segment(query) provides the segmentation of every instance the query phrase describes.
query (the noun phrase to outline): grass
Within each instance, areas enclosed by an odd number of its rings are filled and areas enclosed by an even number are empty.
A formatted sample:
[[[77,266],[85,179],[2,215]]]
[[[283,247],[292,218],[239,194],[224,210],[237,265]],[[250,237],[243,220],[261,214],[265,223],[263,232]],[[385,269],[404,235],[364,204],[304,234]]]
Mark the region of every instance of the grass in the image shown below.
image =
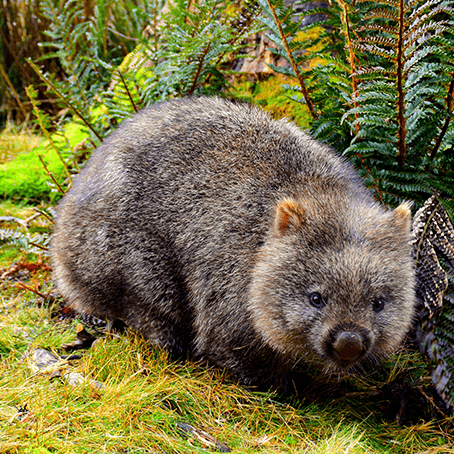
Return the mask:
[[[4,165],[7,162],[21,154],[27,153],[42,143],[42,139],[34,134],[29,130],[24,128],[23,130],[17,128],[10,123],[2,132],[0,135],[0,166]]]
[[[390,399],[381,391],[384,386],[395,383],[412,384],[432,399],[429,370],[417,351],[407,350],[390,358],[378,369],[360,377],[347,377],[337,384],[327,380],[313,365],[307,368],[321,387],[315,389],[316,399],[285,399],[273,393],[257,393],[239,386],[231,381],[227,373],[189,361],[172,362],[163,350],[155,347],[133,333],[97,334],[100,338],[90,349],[82,351],[80,359],[62,361],[48,370],[38,370],[32,356],[35,348],[42,348],[59,355],[68,354],[62,346],[75,340],[78,318],[63,318],[59,300],[51,302],[36,295],[46,295],[52,287],[48,253],[29,246],[25,251],[18,241],[9,242],[0,240],[0,452],[40,454],[57,453],[213,453],[216,440],[238,453],[347,453],[351,454],[408,453],[454,453],[453,418],[444,418],[433,410],[434,419],[415,412],[405,426],[399,426],[386,411]],[[0,222],[0,232],[19,230],[23,236],[35,237],[48,234],[52,226],[48,218],[39,215],[25,228],[14,222]],[[0,217],[29,218],[45,205],[31,206],[23,202],[4,201],[0,203]],[[70,372],[80,373],[86,380],[72,386],[63,374]],[[102,382],[102,388],[95,387],[94,382]]]

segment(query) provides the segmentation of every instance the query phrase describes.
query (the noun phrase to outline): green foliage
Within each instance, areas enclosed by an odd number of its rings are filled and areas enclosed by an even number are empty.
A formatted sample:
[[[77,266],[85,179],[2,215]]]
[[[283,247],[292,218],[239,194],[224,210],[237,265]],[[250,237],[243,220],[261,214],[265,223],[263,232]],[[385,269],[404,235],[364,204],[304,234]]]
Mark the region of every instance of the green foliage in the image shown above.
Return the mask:
[[[35,63],[28,61],[41,79],[57,97],[61,106],[75,115],[76,121],[82,121],[92,132],[92,138],[96,144],[119,122],[139,109],[156,102],[173,97],[218,93],[228,86],[226,75],[228,71],[225,65],[243,46],[242,42],[245,36],[254,31],[254,14],[249,13],[243,23],[238,20],[248,8],[248,1],[237,4],[231,1],[207,0],[199,3],[183,0],[173,2],[167,13],[160,15],[163,1],[153,0],[140,6],[128,4],[129,14],[138,25],[128,31],[135,45],[124,60],[115,57],[115,46],[106,45],[106,30],[104,16],[108,15],[109,4],[99,0],[92,19],[83,20],[84,4],[81,0],[72,0],[63,8],[55,6],[51,0],[45,0],[43,4],[43,12],[52,19],[52,28],[46,32],[50,40],[42,45],[56,50],[42,58],[59,58],[65,77],[41,72]]]
[[[165,25],[162,36],[163,46],[159,54],[161,61],[155,68],[155,80],[146,87],[153,100],[164,100],[170,97],[217,93],[228,84],[222,71],[222,66],[227,56],[233,54],[242,46],[238,44],[242,36],[236,36],[237,31],[231,27],[229,15],[225,14],[225,2],[218,0],[208,0],[200,3],[194,2],[191,9],[187,0],[176,0],[170,8],[170,12],[164,16]]]
[[[28,254],[39,254],[43,252],[47,248],[49,241],[49,234],[35,234],[34,236],[30,236],[28,233],[24,233],[20,231],[11,229],[0,229],[0,248],[7,244],[11,245],[20,250]]]
[[[38,206],[27,204],[24,201],[18,202],[7,201],[0,204],[0,274],[3,276],[0,279],[0,289],[5,286],[5,279],[9,278],[4,276],[1,270],[3,266],[10,267],[13,262],[15,262],[12,266],[21,261],[36,261],[37,257],[43,257],[48,255],[48,246],[50,234],[49,228],[52,218],[51,211],[46,209],[43,205]],[[37,268],[37,265],[31,264],[30,268]]]
[[[48,39],[41,43],[41,47],[52,50],[39,59],[41,60],[57,59],[61,67],[61,73],[43,73],[33,62],[29,62],[41,80],[47,84],[51,93],[57,96],[60,107],[69,110],[78,121],[82,121],[92,132],[93,139],[99,141],[111,128],[102,128],[103,124],[91,125],[97,119],[92,115],[93,110],[99,103],[99,95],[108,88],[111,80],[111,73],[121,62],[127,52],[131,52],[140,41],[150,15],[157,16],[158,0],[145,4],[143,11],[139,5],[128,2],[118,5],[100,0],[95,3],[89,15],[86,9],[88,4],[81,0],[61,0],[57,3],[53,0],[44,0],[41,4],[42,13],[51,20],[51,25],[45,33]]]
[[[317,119],[318,116],[316,112],[308,91],[300,66],[305,60],[305,56],[298,53],[304,50],[302,42],[297,40],[296,36],[299,30],[298,22],[292,20],[293,12],[292,7],[284,7],[284,0],[258,0],[259,3],[263,10],[264,14],[260,19],[269,31],[267,34],[268,38],[276,44],[277,48],[269,49],[276,55],[284,58],[287,62],[290,68],[284,67],[279,68],[273,65],[270,65],[274,70],[283,74],[292,76],[297,78],[299,84],[299,88],[313,118]]]
[[[267,78],[259,83],[253,82],[244,77],[242,82],[235,81],[235,91],[246,94],[243,99],[258,105],[263,109],[268,111],[272,114],[273,118],[285,118],[290,119],[299,125],[303,129],[309,129],[311,122],[311,116],[305,104],[289,102],[287,94],[281,88],[283,83],[286,83],[286,80],[282,74]],[[242,88],[245,91],[241,92]]]
[[[233,8],[233,3],[219,0],[208,0],[198,3],[192,3],[187,0],[179,0],[174,2],[157,27],[155,37],[148,42],[141,43],[127,58],[118,71],[114,72],[112,82],[115,89],[101,95],[110,121],[120,121],[139,109],[159,101],[175,97],[195,95],[206,95],[218,93],[229,85],[226,79],[227,69],[224,64],[235,56],[243,46],[242,41],[247,33],[251,33],[251,29],[243,24],[240,29],[235,25],[242,10]],[[247,24],[251,25],[253,16]]]
[[[325,30],[315,44],[322,44],[321,54],[328,63],[304,70],[301,65],[315,57],[314,53],[306,52],[307,42],[295,40],[296,23],[292,10],[276,0],[260,0],[264,15],[264,22],[269,25],[272,40],[280,47],[273,51],[287,60],[289,67],[275,70],[295,77],[299,85],[285,87],[293,93],[293,99],[306,103],[313,113],[312,131],[316,137],[329,143],[350,158],[378,200],[393,207],[405,199],[413,199],[419,207],[426,198],[436,190],[442,193],[445,206],[454,214],[454,166],[452,112],[452,98],[454,90],[454,61],[452,57],[454,38],[452,31],[452,9],[449,3],[441,0],[425,1],[382,0],[351,2],[347,0],[335,0],[329,10],[323,11],[328,19],[323,23]],[[310,15],[320,10],[310,10],[302,15]]]
[[[38,148],[35,152],[21,155],[4,165],[4,174],[0,180],[0,198],[17,198],[30,199],[36,203],[40,200],[48,198],[55,193],[50,185],[49,178],[38,157],[37,153],[44,153],[44,158],[49,164],[49,170],[59,177],[63,176],[63,166],[58,160],[50,158],[51,152],[45,152],[42,148]]]

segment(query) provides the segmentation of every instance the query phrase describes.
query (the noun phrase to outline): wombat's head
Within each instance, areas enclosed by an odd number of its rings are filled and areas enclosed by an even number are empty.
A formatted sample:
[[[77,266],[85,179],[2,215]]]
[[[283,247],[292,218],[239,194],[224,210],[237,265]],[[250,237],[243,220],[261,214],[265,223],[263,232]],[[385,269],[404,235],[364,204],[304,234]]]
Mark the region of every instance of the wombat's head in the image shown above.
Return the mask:
[[[300,355],[311,352],[317,354],[332,371],[343,372],[361,369],[364,363],[376,362],[379,358],[392,352],[401,342],[410,326],[414,310],[414,271],[408,243],[410,228],[410,210],[406,203],[388,213],[374,203],[348,200],[340,195],[325,195],[302,200],[284,199],[277,205],[274,223],[267,240],[257,257],[250,289],[250,309],[254,326],[264,341],[285,355]]]

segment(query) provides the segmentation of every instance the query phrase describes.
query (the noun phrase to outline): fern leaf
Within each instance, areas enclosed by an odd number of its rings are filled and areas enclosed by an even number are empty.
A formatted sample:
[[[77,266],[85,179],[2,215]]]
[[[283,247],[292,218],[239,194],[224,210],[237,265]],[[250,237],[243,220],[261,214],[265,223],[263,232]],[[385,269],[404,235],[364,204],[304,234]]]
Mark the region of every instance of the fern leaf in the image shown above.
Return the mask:
[[[399,0],[378,0],[373,2],[376,5],[382,5],[385,7],[389,6],[397,8],[400,6]],[[360,4],[361,3],[370,3],[370,0],[356,0],[356,3]]]
[[[399,21],[399,15],[397,11],[389,9],[378,8],[373,10],[372,10],[365,14],[364,19],[364,21],[369,21],[373,19],[388,20]]]
[[[352,45],[353,48],[362,52],[368,52],[373,54],[379,56],[383,57],[390,61],[394,61],[396,57],[396,53],[394,49],[385,49],[375,45],[367,43],[355,42]]]

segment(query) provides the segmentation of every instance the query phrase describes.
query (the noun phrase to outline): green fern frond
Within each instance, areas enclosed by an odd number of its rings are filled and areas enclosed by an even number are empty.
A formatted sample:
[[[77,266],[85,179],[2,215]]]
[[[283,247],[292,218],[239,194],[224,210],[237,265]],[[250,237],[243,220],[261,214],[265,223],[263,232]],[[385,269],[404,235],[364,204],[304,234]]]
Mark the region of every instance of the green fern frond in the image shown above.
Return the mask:
[[[387,20],[398,21],[399,19],[399,13],[395,10],[391,9],[377,8],[367,12],[364,16],[364,20],[365,22],[376,19],[381,20]]]
[[[378,125],[383,122],[383,117],[379,113],[374,115],[374,112],[368,111],[368,108],[361,107],[355,111],[364,115],[355,120],[355,124],[356,123],[363,126],[374,126],[378,129],[380,129]],[[394,112],[390,109],[388,109],[388,112]],[[352,113],[356,113],[353,110]],[[381,129],[383,129],[383,125],[382,127]],[[385,111],[385,109],[382,110]],[[366,111],[366,113],[363,112]]]
[[[362,157],[376,157],[380,155],[388,156],[392,156],[396,154],[396,150],[395,145],[387,141],[380,142],[376,141],[371,141],[363,140],[365,141],[354,142],[344,153],[347,155],[355,153],[359,153]]]
[[[370,36],[366,38],[360,38],[356,41],[355,45],[357,45],[357,43],[367,43],[371,45],[376,45],[394,48],[397,44],[396,37],[388,37],[377,35],[375,36]]]
[[[374,78],[378,76],[395,76],[395,70],[392,68],[387,68],[380,66],[372,66],[368,67],[362,67],[356,70],[352,75],[358,76],[362,79],[369,79]]]
[[[31,253],[45,255],[49,255],[48,250],[50,239],[49,234],[36,234],[32,236],[27,232],[27,234],[19,230],[5,229],[0,228],[0,247],[7,245],[11,245],[26,253]]]
[[[277,73],[278,73],[292,77],[294,76],[294,73],[292,69],[287,67],[282,66],[278,67],[275,65],[271,63],[268,63],[268,65],[271,69]],[[301,92],[301,87],[298,87],[298,91]],[[283,88],[288,86],[284,84]]]
[[[380,84],[378,80],[377,82],[370,85],[370,87],[362,88],[358,95],[354,97],[355,101],[361,104],[366,101],[375,101],[377,98],[384,102],[389,101],[387,102],[394,103],[395,101],[395,92],[394,87],[385,82],[385,83]]]
[[[312,116],[315,120],[318,116],[306,85],[305,79],[299,66],[300,61],[298,61],[297,54],[298,51],[303,51],[302,44],[294,39],[299,29],[298,23],[293,20],[295,14],[292,7],[285,7],[283,0],[258,0],[262,10],[263,14],[260,18],[261,22],[269,29],[269,35],[271,40],[276,43],[281,50],[285,52],[283,55],[292,71],[292,76],[296,78],[301,88],[301,92]],[[275,67],[276,71],[283,73],[282,71]]]
[[[377,119],[381,117],[381,121],[383,124],[383,119],[389,120],[395,116],[395,110],[393,102],[386,103],[386,102],[379,103],[381,104],[375,103],[367,104],[363,104],[355,108],[349,109],[349,114],[361,114],[359,118],[368,118],[370,122],[372,116]],[[383,101],[387,98],[381,96],[380,100]]]
[[[400,4],[400,0],[376,0],[372,3],[375,5],[379,5],[385,7],[399,8]],[[355,4],[366,4],[368,5],[372,2],[369,0],[356,0]]]
[[[371,22],[373,23],[366,23],[360,26],[356,29],[356,31],[359,35],[361,32],[372,32],[370,31],[379,32],[391,35],[396,35],[396,31],[395,26],[389,25],[382,23],[375,23]]]
[[[410,28],[414,27],[414,24],[418,24],[436,15],[441,12],[446,13],[452,12],[452,6],[447,2],[440,2],[440,0],[430,0],[422,1],[420,0],[410,1],[408,8],[409,12],[407,20],[409,21],[415,21],[408,27]],[[412,4],[414,3],[420,3],[419,6]]]
[[[396,57],[396,51],[393,49],[385,49],[376,45],[372,44],[368,42],[355,42],[352,44],[352,48],[363,53],[370,53],[385,58],[389,61],[394,61]]]
[[[412,44],[418,40],[420,45],[425,42],[420,38],[430,32],[434,32],[428,36],[428,39],[433,39],[434,36],[449,30],[449,25],[447,21],[442,22],[433,20],[429,21],[424,17],[419,17],[417,21],[416,20],[408,27],[403,35],[404,40],[406,47]],[[430,17],[444,11],[443,8],[439,7],[437,13],[424,16]]]

